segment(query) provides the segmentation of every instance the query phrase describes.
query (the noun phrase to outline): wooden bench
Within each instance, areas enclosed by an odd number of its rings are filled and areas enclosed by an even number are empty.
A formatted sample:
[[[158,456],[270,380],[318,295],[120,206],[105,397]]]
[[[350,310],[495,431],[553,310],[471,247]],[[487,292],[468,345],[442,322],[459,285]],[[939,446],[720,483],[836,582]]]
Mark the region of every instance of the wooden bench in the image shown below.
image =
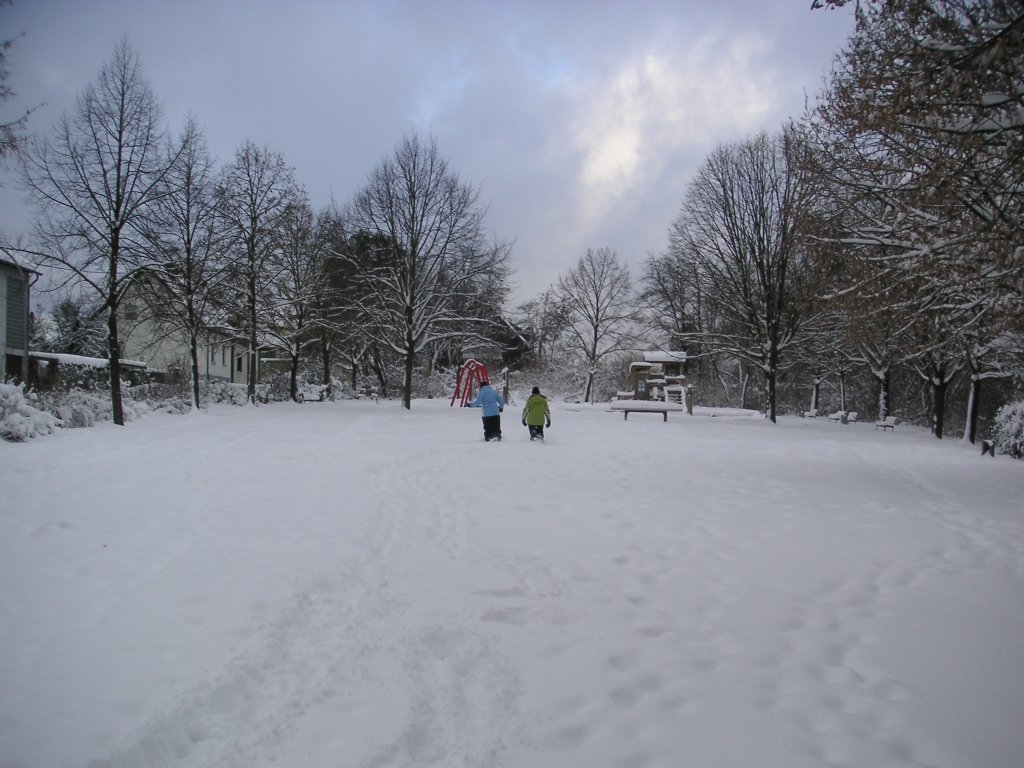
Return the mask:
[[[356,392],[356,399],[371,399],[375,402],[379,403],[379,393],[376,388],[370,387],[364,387]]]
[[[883,420],[875,422],[875,429],[880,427],[884,430],[889,429],[894,430],[899,421],[897,417],[893,416],[888,416]]]
[[[845,424],[854,423],[858,421],[859,414],[855,411],[843,412],[845,411],[838,411],[828,415],[828,420],[839,422]]]
[[[628,416],[630,412],[659,413],[663,414],[663,421],[667,422],[668,409],[651,409],[647,408],[637,409],[626,408],[622,409],[624,414],[624,420],[628,420]]]
[[[624,415],[624,420],[628,420],[628,416],[630,412],[659,413],[663,415],[663,421],[667,422],[668,411],[674,411],[681,412],[683,409],[682,405],[672,402],[651,400],[647,401],[629,400],[620,400],[611,402],[611,409],[614,411],[622,411]]]

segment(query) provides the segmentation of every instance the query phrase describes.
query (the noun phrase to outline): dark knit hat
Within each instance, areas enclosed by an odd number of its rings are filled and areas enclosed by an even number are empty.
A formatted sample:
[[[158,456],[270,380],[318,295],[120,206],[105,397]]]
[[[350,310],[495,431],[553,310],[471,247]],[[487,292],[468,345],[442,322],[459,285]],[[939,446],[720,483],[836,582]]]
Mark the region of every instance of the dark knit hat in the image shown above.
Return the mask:
[[[534,386],[532,389],[532,394],[540,394],[540,390],[538,386]]]

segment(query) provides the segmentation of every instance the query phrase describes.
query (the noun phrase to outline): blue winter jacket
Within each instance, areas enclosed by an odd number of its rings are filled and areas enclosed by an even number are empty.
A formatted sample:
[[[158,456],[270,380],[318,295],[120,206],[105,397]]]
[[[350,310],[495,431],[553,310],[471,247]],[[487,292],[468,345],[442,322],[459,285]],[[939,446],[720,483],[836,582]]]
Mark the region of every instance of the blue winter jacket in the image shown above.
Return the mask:
[[[469,407],[482,407],[482,416],[486,417],[499,415],[505,404],[504,400],[498,392],[490,385],[486,385],[481,387],[475,399],[469,403]]]

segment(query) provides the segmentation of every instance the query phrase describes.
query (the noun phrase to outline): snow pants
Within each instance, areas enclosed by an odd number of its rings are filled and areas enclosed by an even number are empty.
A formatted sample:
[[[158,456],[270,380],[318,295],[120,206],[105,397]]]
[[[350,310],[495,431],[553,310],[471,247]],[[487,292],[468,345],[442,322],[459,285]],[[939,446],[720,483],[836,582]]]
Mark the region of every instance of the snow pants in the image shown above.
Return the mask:
[[[496,440],[501,440],[500,414],[494,416],[486,416],[482,418],[483,428],[485,441]]]
[[[528,428],[531,441],[534,440],[544,440],[544,425],[528,425]]]

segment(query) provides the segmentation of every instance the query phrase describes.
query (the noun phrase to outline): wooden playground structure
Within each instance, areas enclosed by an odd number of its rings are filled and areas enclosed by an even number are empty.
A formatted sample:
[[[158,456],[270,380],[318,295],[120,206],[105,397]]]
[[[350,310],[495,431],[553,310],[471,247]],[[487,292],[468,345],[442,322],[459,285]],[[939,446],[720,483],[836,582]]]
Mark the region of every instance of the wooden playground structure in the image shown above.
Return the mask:
[[[630,412],[650,412],[661,413],[666,422],[669,410],[680,411],[684,410],[692,416],[693,408],[691,388],[687,385],[684,371],[687,358],[686,353],[681,351],[651,351],[643,353],[643,360],[631,363],[629,371],[629,390],[620,391],[611,405],[613,410],[622,411],[627,420]]]

